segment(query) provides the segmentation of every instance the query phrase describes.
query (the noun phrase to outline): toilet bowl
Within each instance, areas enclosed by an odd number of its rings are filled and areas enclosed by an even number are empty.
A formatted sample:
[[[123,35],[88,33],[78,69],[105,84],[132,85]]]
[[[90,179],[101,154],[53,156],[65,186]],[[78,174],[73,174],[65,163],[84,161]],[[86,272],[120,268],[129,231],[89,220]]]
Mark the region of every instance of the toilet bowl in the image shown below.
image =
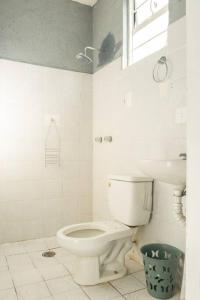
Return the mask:
[[[81,285],[93,285],[122,277],[127,273],[127,269],[125,265],[125,254],[131,249],[133,245],[131,241],[135,228],[148,224],[150,218],[152,205],[152,178],[132,176],[123,176],[113,175],[109,176],[108,187],[108,205],[115,221],[108,221],[84,223],[72,225],[60,229],[57,233],[58,244],[76,256],[76,267],[72,275],[75,281]]]
[[[92,285],[111,280],[119,278],[126,274],[126,270],[124,260],[124,256],[123,251],[127,252],[131,248],[132,244],[131,242],[132,230],[126,225],[111,221],[104,222],[94,222],[77,224],[65,227],[61,229],[57,232],[57,239],[59,244],[77,257],[77,261],[76,270],[73,275],[74,279],[78,284],[85,285]],[[114,247],[116,251],[112,251]]]
[[[100,255],[106,251],[109,247],[110,243],[111,243],[115,240],[126,238],[131,236],[132,232],[130,228],[125,225],[115,222],[110,221],[106,222],[98,222],[82,223],[69,226],[63,228],[58,231],[57,236],[58,241],[61,246],[76,255],[81,256],[96,256]]]

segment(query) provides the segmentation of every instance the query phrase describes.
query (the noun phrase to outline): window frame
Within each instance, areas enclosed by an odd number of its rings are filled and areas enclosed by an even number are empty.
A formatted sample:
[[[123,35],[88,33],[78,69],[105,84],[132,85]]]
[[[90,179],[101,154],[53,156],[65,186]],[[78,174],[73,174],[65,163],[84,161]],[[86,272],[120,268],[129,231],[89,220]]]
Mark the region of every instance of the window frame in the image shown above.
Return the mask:
[[[152,16],[150,16],[140,24],[136,25],[136,16],[137,10],[145,4],[149,0],[144,0],[135,10],[135,0],[126,0],[126,7],[125,5],[126,12],[126,16],[127,22],[126,27],[127,25],[126,34],[127,37],[126,42],[127,46],[126,51],[127,59],[123,61],[125,62],[122,64],[129,66],[134,64],[133,60],[133,56],[134,50],[138,49],[146,44],[152,40],[165,32],[165,30],[159,33],[153,37],[147,40],[143,43],[135,48],[133,48],[134,42],[134,34],[135,34],[158,18],[164,14],[168,12],[168,4],[167,4],[162,8],[155,12],[152,11]],[[144,58],[146,57],[148,56],[144,56]]]

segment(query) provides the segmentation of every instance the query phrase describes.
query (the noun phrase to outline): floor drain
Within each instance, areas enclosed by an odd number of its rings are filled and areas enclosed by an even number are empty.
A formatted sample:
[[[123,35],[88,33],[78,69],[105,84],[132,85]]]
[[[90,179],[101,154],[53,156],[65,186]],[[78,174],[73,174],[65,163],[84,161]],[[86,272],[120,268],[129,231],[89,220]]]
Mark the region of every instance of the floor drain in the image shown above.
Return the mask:
[[[56,254],[56,252],[52,251],[45,251],[47,252],[43,252],[42,255],[44,257],[54,257]]]

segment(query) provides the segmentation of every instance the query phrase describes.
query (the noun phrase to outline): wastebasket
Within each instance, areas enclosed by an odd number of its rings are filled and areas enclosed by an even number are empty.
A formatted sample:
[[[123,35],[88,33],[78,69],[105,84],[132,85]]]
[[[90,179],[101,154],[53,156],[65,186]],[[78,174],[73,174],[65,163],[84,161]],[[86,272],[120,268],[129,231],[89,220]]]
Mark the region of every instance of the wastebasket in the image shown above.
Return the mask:
[[[143,257],[144,266],[146,279],[147,289],[150,295],[156,298],[161,299],[168,299],[174,296],[176,292],[177,288],[177,283],[180,270],[180,264],[183,257],[183,253],[178,249],[172,246],[164,244],[149,244],[142,247],[141,250]]]

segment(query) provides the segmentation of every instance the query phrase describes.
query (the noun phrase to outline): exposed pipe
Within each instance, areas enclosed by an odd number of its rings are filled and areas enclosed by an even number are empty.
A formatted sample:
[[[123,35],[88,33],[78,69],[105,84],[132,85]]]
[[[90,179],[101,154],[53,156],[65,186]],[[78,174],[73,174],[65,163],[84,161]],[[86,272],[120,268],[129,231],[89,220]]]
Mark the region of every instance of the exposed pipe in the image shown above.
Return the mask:
[[[185,189],[183,190],[174,190],[174,194],[173,195],[174,199],[174,203],[173,207],[174,209],[174,213],[176,220],[184,226],[186,225],[186,217],[183,212],[183,196],[187,195],[186,194]]]
[[[182,189],[184,190],[174,190],[174,195],[173,193],[174,201],[174,206],[173,204],[174,210],[174,214],[177,221],[184,226],[186,225],[186,217],[183,212],[183,198],[186,194],[186,189]],[[180,299],[183,300],[185,299],[185,266],[184,268],[183,277],[181,290],[181,294]]]

